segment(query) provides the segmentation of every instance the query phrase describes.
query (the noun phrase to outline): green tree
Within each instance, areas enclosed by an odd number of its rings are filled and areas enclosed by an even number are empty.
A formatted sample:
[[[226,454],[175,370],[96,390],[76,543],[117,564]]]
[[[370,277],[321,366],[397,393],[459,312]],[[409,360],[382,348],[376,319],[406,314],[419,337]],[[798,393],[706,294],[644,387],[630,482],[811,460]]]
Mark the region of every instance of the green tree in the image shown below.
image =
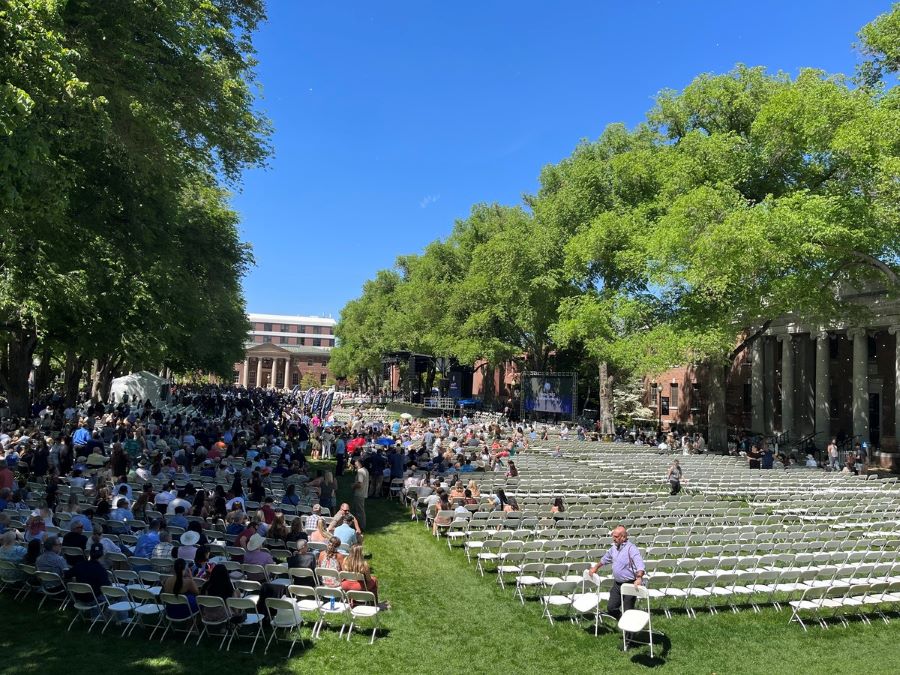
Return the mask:
[[[635,167],[633,180],[596,183],[598,213],[576,226],[567,253],[569,267],[590,282],[599,299],[582,331],[608,323],[600,347],[639,368],[665,367],[658,357],[704,361],[711,373],[709,421],[712,448],[725,447],[724,386],[727,366],[777,317],[791,311],[826,320],[859,312],[834,291],[842,285],[896,284],[900,231],[896,202],[900,118],[889,93],[853,88],[845,79],[806,69],[795,80],[742,66],[725,75],[699,77],[681,93],[663,92],[648,117],[648,126],[630,134],[634,142],[620,144],[613,160],[602,151],[608,136],[592,151],[578,150],[575,154],[594,158],[594,175],[614,174],[616,166]],[[637,307],[639,320],[628,326],[626,319]],[[623,138],[620,127],[610,130],[613,138]],[[735,347],[735,335],[745,336]]]
[[[867,58],[858,68],[858,76],[862,84],[871,87],[882,81],[886,74],[900,72],[900,3],[895,3],[889,12],[884,13],[862,28],[858,36],[861,39],[857,49]]]
[[[237,240],[235,221],[213,176],[235,183],[244,167],[262,164],[268,152],[268,121],[252,108],[254,85],[251,33],[264,17],[261,3],[252,0],[98,3],[75,0],[65,3],[10,0],[0,12],[1,129],[7,138],[0,151],[0,167],[6,167],[0,186],[0,268],[0,311],[4,347],[0,379],[15,412],[24,412],[31,359],[36,349],[65,344],[73,374],[81,361],[96,361],[95,388],[100,391],[119,367],[168,359],[184,368],[210,368],[224,373],[224,363],[239,353],[246,327],[239,281],[251,259],[248,250]],[[203,255],[223,255],[220,263]]]
[[[335,331],[337,346],[332,350],[329,361],[329,369],[338,379],[357,374],[364,389],[377,388],[381,378],[381,355],[397,348],[392,331],[386,327],[397,313],[396,289],[402,282],[400,275],[392,270],[380,270],[374,279],[364,283],[362,296],[347,303],[343,309]]]

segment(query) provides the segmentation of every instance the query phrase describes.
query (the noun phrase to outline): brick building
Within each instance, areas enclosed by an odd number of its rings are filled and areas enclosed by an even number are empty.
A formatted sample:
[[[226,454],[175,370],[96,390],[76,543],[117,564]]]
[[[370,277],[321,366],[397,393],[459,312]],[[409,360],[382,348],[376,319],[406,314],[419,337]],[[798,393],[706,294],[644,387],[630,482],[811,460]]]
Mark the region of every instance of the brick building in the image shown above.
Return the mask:
[[[730,430],[745,430],[764,435],[784,434],[790,443],[804,439],[822,449],[831,437],[837,436],[868,442],[871,446],[896,453],[900,450],[900,302],[880,290],[846,294],[849,300],[866,305],[867,317],[854,323],[838,321],[824,323],[791,314],[774,319],[761,336],[735,360],[725,382],[725,407],[727,423]],[[677,367],[659,375],[646,378],[648,405],[665,427],[672,423],[706,429],[710,379],[702,367]]]
[[[325,317],[260,314],[251,313],[248,317],[251,324],[244,361],[234,365],[233,382],[243,386],[272,387],[278,389],[289,389],[299,384],[305,374],[312,373],[323,385],[330,375],[328,364],[331,350],[335,345],[334,331],[336,323],[334,319]]]

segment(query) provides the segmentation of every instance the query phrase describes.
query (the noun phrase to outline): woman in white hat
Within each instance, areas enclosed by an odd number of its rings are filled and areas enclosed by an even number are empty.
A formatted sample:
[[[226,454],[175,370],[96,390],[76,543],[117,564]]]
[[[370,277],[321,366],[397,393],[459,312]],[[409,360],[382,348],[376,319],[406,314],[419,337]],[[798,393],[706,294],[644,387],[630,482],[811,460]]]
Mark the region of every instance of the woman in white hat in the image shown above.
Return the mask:
[[[194,563],[197,551],[197,546],[200,540],[200,535],[194,531],[188,530],[183,533],[180,538],[180,545],[176,551],[176,557],[183,559],[189,563]]]
[[[248,541],[246,547],[246,552],[244,556],[243,562],[247,564],[262,565],[274,564],[274,560],[271,554],[266,550],[262,548],[266,538],[256,532]]]

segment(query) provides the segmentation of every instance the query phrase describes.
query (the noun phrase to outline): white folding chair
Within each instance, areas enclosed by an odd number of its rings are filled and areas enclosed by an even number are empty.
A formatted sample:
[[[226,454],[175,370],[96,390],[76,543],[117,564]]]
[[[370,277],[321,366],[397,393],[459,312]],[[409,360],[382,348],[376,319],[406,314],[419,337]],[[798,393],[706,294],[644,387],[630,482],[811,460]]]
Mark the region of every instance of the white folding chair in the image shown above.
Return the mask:
[[[349,604],[350,623],[346,638],[349,642],[353,627],[362,621],[370,621],[372,624],[372,635],[369,643],[373,645],[379,625],[379,619],[380,611],[374,593],[367,591],[362,591],[350,590],[346,592],[346,597]]]
[[[632,584],[621,584],[620,589],[622,597],[633,596],[640,600],[646,600],[646,610],[636,609],[626,610],[619,619],[618,626],[623,635],[623,649],[627,651],[629,643],[640,644],[648,644],[650,648],[650,656],[653,657],[653,637],[650,607],[650,595],[645,587]],[[647,643],[639,642],[634,639],[634,634],[647,629],[649,639]]]

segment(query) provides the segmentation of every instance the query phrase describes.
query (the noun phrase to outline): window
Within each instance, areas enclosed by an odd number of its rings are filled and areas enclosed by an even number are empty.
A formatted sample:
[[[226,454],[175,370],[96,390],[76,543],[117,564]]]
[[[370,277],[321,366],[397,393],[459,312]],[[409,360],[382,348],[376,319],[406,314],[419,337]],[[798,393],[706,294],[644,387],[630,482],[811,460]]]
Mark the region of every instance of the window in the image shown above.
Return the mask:
[[[829,354],[829,360],[838,360],[838,339],[832,338],[828,340]]]
[[[867,336],[867,348],[868,360],[871,364],[876,361],[877,349],[877,341],[875,336]]]
[[[752,382],[749,380],[743,384],[743,398],[742,402],[743,406],[743,413],[752,413]]]
[[[233,384],[238,384],[240,380],[240,372],[236,370],[234,371],[233,372]]]
[[[313,326],[313,333],[316,334],[320,334],[321,332],[321,327],[319,326]]]
[[[325,373],[321,373],[320,376],[320,381],[323,386],[326,382],[327,375]]]
[[[699,411],[700,407],[701,396],[700,387],[700,383],[694,381],[691,386],[692,386],[691,397],[691,411]]]
[[[670,407],[678,409],[678,390],[679,392],[678,384],[673,382],[670,386]]]
[[[650,388],[650,404],[655,407],[658,403],[658,397],[659,393],[658,388],[658,383],[651,383]]]
[[[311,346],[321,346],[321,339],[319,338],[314,338],[312,341],[313,345]]]
[[[306,331],[306,327],[302,325],[299,325],[298,328],[298,332],[301,333],[305,333]]]
[[[273,331],[272,330],[272,324],[270,323],[264,323],[263,326],[263,330],[269,332]]]
[[[335,346],[334,345],[334,340],[332,339],[328,340],[326,340],[326,346],[331,347]]]
[[[280,344],[288,344],[288,339],[290,339],[286,336],[280,336],[280,341],[279,339]]]
[[[299,372],[294,371],[291,375],[291,386],[299,386],[300,382],[300,377]]]
[[[281,332],[285,333],[290,332],[290,325],[288,324],[281,324]]]
[[[307,363],[308,366],[313,366],[314,364],[315,363],[311,360],[310,359]]]
[[[272,343],[272,337],[270,336],[263,336],[263,343]]]

